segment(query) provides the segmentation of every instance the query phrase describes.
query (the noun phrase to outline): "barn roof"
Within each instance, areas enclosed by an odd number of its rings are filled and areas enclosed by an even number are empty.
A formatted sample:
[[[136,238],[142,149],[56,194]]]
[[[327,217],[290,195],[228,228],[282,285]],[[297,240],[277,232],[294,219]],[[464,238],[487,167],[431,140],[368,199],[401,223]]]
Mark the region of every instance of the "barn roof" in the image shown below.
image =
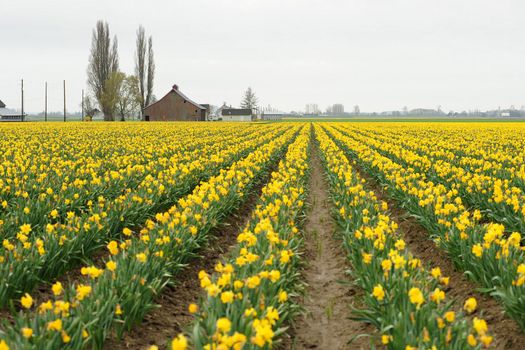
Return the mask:
[[[149,105],[144,108],[145,109],[149,108],[149,107],[154,105],[159,102],[172,92],[177,94],[183,98],[185,100],[196,107],[204,110],[207,108],[195,102],[182,93],[179,89],[177,85],[173,85],[172,89],[163,97],[157,101]]]
[[[175,85],[172,89],[172,91],[178,94],[184,99],[190,103],[201,109],[206,109],[206,108],[195,102],[190,99],[185,95],[177,88],[179,87]]]
[[[223,108],[222,111],[221,110],[223,116],[230,115],[236,115],[238,116],[242,115],[242,116],[246,115],[250,115],[252,114],[252,110],[248,108],[249,109],[243,109],[227,108]]]

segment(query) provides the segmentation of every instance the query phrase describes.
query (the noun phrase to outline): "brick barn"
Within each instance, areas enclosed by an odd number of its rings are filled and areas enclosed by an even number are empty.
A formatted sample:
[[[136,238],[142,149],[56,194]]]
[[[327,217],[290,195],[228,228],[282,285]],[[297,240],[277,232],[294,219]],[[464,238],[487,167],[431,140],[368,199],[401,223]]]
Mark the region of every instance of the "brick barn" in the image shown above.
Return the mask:
[[[207,118],[208,108],[193,101],[183,94],[179,89],[177,85],[173,85],[172,89],[163,97],[159,100],[151,104],[144,109],[144,121],[205,121]]]

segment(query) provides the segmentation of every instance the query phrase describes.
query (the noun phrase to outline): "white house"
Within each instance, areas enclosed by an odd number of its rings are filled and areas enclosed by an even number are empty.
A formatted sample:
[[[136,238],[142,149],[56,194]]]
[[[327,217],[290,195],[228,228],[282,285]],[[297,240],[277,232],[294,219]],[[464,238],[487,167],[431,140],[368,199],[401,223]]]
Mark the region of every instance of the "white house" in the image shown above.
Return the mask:
[[[0,99],[0,121],[4,122],[9,121],[23,121],[26,114],[22,114],[13,110],[6,108],[6,106]]]
[[[216,112],[217,116],[211,120],[231,121],[235,121],[248,122],[252,121],[253,112],[252,109],[234,108],[223,106]]]

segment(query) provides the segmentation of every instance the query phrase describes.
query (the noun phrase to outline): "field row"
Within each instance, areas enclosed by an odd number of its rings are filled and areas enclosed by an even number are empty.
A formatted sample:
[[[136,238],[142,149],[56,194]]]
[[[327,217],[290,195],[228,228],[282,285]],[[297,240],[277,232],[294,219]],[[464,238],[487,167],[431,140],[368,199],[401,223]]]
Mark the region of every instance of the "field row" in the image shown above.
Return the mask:
[[[378,143],[371,137],[366,142],[358,133],[335,127],[333,132],[341,139],[347,149],[355,155],[365,167],[375,174],[380,181],[387,186],[389,192],[412,213],[417,216],[441,248],[445,250],[458,268],[464,271],[474,280],[482,285],[503,303],[506,312],[525,329],[525,287],[525,255],[523,251],[521,230],[517,231],[507,229],[505,225],[512,221],[521,221],[521,212],[507,212],[506,216],[499,216],[499,220],[494,220],[495,212],[499,211],[504,212],[507,204],[494,200],[489,188],[493,188],[498,181],[487,175],[481,189],[463,188],[461,177],[444,172],[440,173],[432,167],[439,167],[431,160],[425,160],[430,165],[426,171],[411,161],[413,152],[407,151],[396,154],[382,151],[387,148],[395,149],[404,145],[395,139]],[[512,188],[515,198],[525,199],[516,186]],[[471,205],[473,197],[484,198]]]
[[[66,285],[59,282],[53,284],[49,298],[36,303],[28,293],[21,297],[21,306],[30,312],[19,313],[12,324],[5,324],[6,341],[14,348],[58,348],[65,345],[72,348],[91,346],[100,348],[111,330],[120,334],[141,319],[153,305],[154,297],[170,280],[170,276],[180,270],[182,266],[205,242],[207,232],[239,204],[253,185],[281,155],[284,147],[292,141],[300,127],[271,125],[262,130],[217,130],[222,134],[237,133],[234,144],[229,145],[227,140],[217,140],[207,148],[208,157],[190,158],[191,164],[185,165],[180,173],[161,176],[167,183],[153,180],[154,187],[145,188],[141,195],[133,194],[133,189],[125,189],[122,195],[131,199],[124,209],[139,204],[132,211],[140,215],[140,219],[135,218],[133,226],[123,225],[124,219],[121,202],[116,200],[98,208],[81,222],[80,215],[69,214],[65,224],[61,224],[62,234],[48,229],[41,236],[35,231],[22,232],[25,226],[21,227],[16,239],[25,241],[21,248],[5,239],[6,258],[4,262],[16,267],[6,268],[6,278],[19,279],[28,278],[28,274],[14,268],[21,266],[34,267],[33,256],[45,257],[53,247],[53,255],[62,254],[57,260],[62,268],[72,268],[64,263],[87,258],[86,253],[91,244],[93,252],[102,245],[107,247],[108,253],[80,270],[82,277]],[[177,203],[167,211],[160,211],[155,215],[155,208],[163,208],[155,197],[168,191],[165,201]],[[206,182],[202,182],[186,197],[179,196],[185,187],[187,191],[204,177],[215,174]],[[183,182],[184,176],[193,172],[192,182]],[[13,288],[15,292],[26,292],[7,283],[4,288]],[[39,277],[29,288],[47,280]],[[41,268],[49,268],[49,263],[40,263]],[[76,249],[67,249],[69,241]],[[121,228],[109,230],[112,224]],[[63,239],[65,234],[71,235],[70,239]],[[244,142],[242,134],[249,134]],[[93,228],[95,232],[81,232]],[[111,205],[116,205],[112,216]],[[179,193],[172,191],[180,186]],[[168,160],[167,164],[177,164]]]
[[[381,344],[393,349],[446,348],[456,349],[473,348],[480,346],[489,346],[493,341],[486,322],[478,316],[471,318],[465,316],[476,311],[477,303],[475,298],[467,298],[462,309],[455,300],[447,300],[446,291],[450,282],[449,277],[442,274],[439,266],[430,266],[411,253],[406,244],[404,235],[410,235],[410,232],[398,232],[398,224],[389,217],[387,203],[379,200],[374,192],[366,188],[367,182],[362,178],[347,157],[353,158],[344,135],[338,134],[336,128],[316,126],[321,148],[325,150],[324,161],[336,210],[336,219],[342,232],[343,243],[352,266],[352,277],[365,292],[362,308],[353,312],[356,317],[375,326],[381,334]]]
[[[138,165],[122,165],[119,171],[105,170],[102,176],[104,185],[98,189],[78,187],[71,193],[62,190],[58,196],[50,186],[42,190],[37,201],[11,199],[6,206],[4,213],[7,221],[16,223],[16,228],[11,227],[2,234],[3,244],[0,248],[0,278],[7,283],[0,285],[0,306],[6,306],[12,298],[33,290],[39,283],[50,281],[99,250],[112,239],[122,237],[122,231],[138,228],[151,216],[175,203],[178,198],[190,192],[201,181],[216,173],[221,169],[251,152],[282,132],[273,128],[266,134],[260,136],[243,130],[240,136],[229,131],[215,136],[210,140],[200,139],[192,146],[193,150],[186,152],[177,151],[180,155],[157,154],[148,166],[143,167]],[[98,162],[111,163],[111,153],[100,154]],[[100,182],[96,175],[90,174],[90,179],[83,182],[87,186]],[[187,145],[194,136],[189,132],[190,138],[184,140]],[[64,155],[66,165],[69,155]],[[70,188],[64,182],[60,186]],[[130,139],[123,143],[132,143]],[[102,133],[101,139],[106,139]]]
[[[202,289],[191,291],[192,301],[185,305],[191,317],[179,335],[174,324],[165,324],[165,340],[155,340],[158,346],[173,349],[239,349],[302,348],[292,339],[313,330],[296,325],[296,321],[312,312],[304,301],[308,294],[329,292],[327,286],[312,283],[308,256],[320,253],[305,243],[305,219],[321,205],[332,207],[333,216],[319,218],[319,222],[336,222],[336,236],[324,236],[339,245],[348,264],[335,268],[351,271],[348,280],[359,289],[344,315],[372,326],[365,342],[362,328],[343,330],[344,348],[353,348],[346,341],[360,339],[355,346],[397,349],[477,349],[491,346],[512,348],[509,335],[487,322],[472,293],[456,294],[451,286],[455,283],[436,265],[417,255],[410,246],[411,231],[400,228],[380,190],[386,193],[390,203],[418,219],[427,234],[472,281],[472,290],[483,285],[482,291],[494,297],[521,328],[525,328],[525,255],[522,243],[525,221],[524,131],[499,127],[479,129],[464,125],[447,126],[350,124],[344,123],[208,124],[156,124],[45,126],[2,126],[4,144],[17,144],[16,149],[1,154],[0,179],[0,232],[3,242],[0,252],[0,306],[5,319],[0,327],[0,349],[102,349],[140,325],[146,315],[154,309],[161,293],[177,293],[177,282],[196,280]],[[235,242],[212,264],[213,268],[189,275],[183,272],[196,261],[226,220],[238,213],[241,206],[253,200],[251,212],[236,235]],[[323,173],[329,188],[329,202],[320,204],[310,181],[312,172]],[[315,305],[331,316],[331,305]],[[337,319],[313,326],[328,327]]]

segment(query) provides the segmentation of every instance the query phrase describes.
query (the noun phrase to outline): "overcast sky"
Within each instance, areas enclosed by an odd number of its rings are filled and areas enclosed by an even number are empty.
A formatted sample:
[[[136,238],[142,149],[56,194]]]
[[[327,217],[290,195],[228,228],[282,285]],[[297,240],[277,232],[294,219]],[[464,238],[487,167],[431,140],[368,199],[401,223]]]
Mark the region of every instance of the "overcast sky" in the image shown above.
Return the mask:
[[[348,111],[357,103],[363,111],[397,110],[404,106],[458,110],[504,108],[514,105],[518,108],[525,104],[525,0],[447,0],[433,1],[411,0],[164,0],[151,1],[118,0],[0,0],[0,99],[13,108],[20,108],[20,79],[25,78],[26,111],[39,112],[44,108],[44,82],[49,81],[49,110],[62,110],[62,79],[67,81],[69,110],[79,110],[81,89],[86,87],[86,75],[92,31],[97,20],[102,19],[109,23],[111,33],[118,36],[121,70],[133,74],[136,29],[141,23],[153,37],[156,63],[155,94],[160,99],[176,82],[184,93],[199,103],[238,105],[244,90],[249,86],[253,87],[262,105],[271,105],[282,110],[304,110],[305,103],[317,103],[323,111],[330,104],[343,103]]]

